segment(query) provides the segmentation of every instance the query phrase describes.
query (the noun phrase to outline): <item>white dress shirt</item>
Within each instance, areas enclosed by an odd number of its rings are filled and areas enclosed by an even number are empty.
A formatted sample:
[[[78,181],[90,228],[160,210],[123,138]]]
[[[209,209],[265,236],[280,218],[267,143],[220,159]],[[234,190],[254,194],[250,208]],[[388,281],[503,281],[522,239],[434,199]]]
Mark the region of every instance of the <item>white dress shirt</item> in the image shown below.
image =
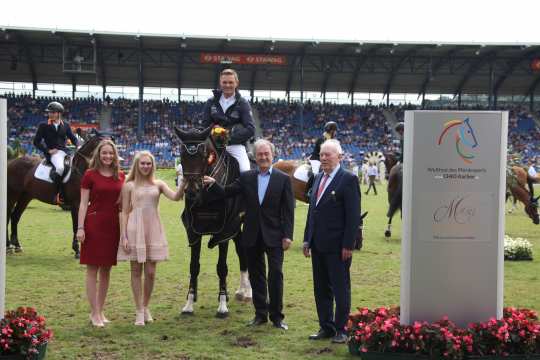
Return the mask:
[[[223,93],[220,98],[219,102],[222,108],[224,113],[226,112],[229,107],[233,105],[236,100],[236,97],[233,95],[227,98],[226,98]]]

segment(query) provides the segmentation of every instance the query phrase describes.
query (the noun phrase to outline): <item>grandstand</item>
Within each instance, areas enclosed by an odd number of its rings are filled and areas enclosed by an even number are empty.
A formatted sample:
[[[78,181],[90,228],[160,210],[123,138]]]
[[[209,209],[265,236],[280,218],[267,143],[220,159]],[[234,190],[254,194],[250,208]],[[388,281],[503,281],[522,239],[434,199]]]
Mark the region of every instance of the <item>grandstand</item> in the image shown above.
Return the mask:
[[[536,157],[540,137],[537,94],[540,76],[532,65],[538,62],[540,46],[497,44],[450,44],[327,42],[292,40],[205,38],[77,32],[6,28],[0,30],[0,88],[8,99],[9,137],[12,146],[16,141],[29,153],[34,151],[31,141],[38,123],[44,120],[43,110],[47,102],[54,100],[62,102],[66,108],[66,118],[76,127],[88,128],[96,127],[113,132],[126,166],[139,149],[148,149],[155,154],[160,166],[172,166],[178,154],[178,143],[172,134],[172,126],[191,127],[200,123],[204,98],[216,86],[220,70],[227,65],[239,71],[242,93],[252,101],[258,133],[274,142],[278,146],[280,158],[300,159],[309,154],[326,121],[335,120],[340,126],[339,137],[350,161],[360,161],[365,151],[394,151],[396,141],[391,127],[402,118],[404,109],[506,109],[510,110],[509,141],[514,151],[522,151],[525,159]],[[53,92],[62,86],[72,88],[67,98]],[[74,64],[67,50],[78,50],[80,64]],[[31,87],[24,90],[15,84],[30,83]],[[123,87],[133,87],[134,91],[126,93]],[[418,99],[417,105],[405,102]],[[89,89],[85,97],[83,89]]]

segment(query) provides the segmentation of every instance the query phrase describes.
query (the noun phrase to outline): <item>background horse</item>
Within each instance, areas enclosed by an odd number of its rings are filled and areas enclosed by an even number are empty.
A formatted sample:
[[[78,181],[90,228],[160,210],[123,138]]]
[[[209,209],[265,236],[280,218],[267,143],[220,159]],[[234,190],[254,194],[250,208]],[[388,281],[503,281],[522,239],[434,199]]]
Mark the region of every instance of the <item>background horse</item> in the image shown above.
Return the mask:
[[[7,223],[11,222],[11,237],[7,233],[6,245],[9,249],[14,248],[17,252],[22,250],[18,237],[18,224],[23,213],[31,200],[36,199],[49,204],[56,205],[56,196],[57,190],[56,185],[36,178],[34,176],[35,171],[42,159],[38,157],[24,156],[9,161],[7,168]],[[78,223],[78,212],[80,200],[80,181],[89,164],[89,162],[94,150],[102,138],[99,134],[93,137],[74,153],[71,169],[71,174],[69,180],[64,184],[65,192],[65,204],[70,206],[73,230],[72,248],[75,253],[75,258],[79,258],[79,246],[75,236]]]
[[[241,273],[247,274],[247,261],[244,251],[239,245],[242,218],[241,213],[241,196],[208,202],[205,198],[202,179],[205,174],[214,177],[219,184],[226,185],[232,183],[240,174],[237,161],[227,153],[223,147],[218,148],[210,136],[211,127],[201,131],[194,130],[183,131],[175,127],[175,132],[182,142],[181,149],[181,162],[183,169],[183,177],[186,182],[185,193],[185,206],[181,217],[187,233],[191,253],[190,266],[190,281],[186,304],[182,310],[182,314],[194,314],[193,306],[197,299],[198,277],[200,270],[200,256],[202,235],[212,235],[208,245],[210,249],[217,245],[219,250],[219,255],[217,267],[217,274],[219,278],[219,304],[216,316],[223,319],[228,316],[227,302],[228,298],[226,278],[228,273],[227,261],[228,245],[228,240],[234,239],[237,253],[239,257]],[[241,288],[246,285],[241,278]]]
[[[278,169],[284,172],[289,175],[291,181],[292,187],[293,192],[296,199],[305,203],[309,203],[309,200],[306,196],[307,186],[307,182],[297,179],[294,175],[297,169],[302,166],[310,166],[306,164],[295,160],[281,160],[272,165],[273,167]],[[362,246],[363,240],[363,219],[367,216],[367,212],[366,212],[360,216],[360,225],[354,247],[359,250]]]
[[[391,229],[392,221],[393,217],[398,210],[402,210],[402,163],[397,163],[392,166],[389,172],[387,187],[387,192],[389,208],[387,212],[387,216],[388,220],[387,224],[387,228],[385,232],[385,237],[391,237]]]
[[[506,184],[507,192],[506,199],[508,199],[508,193],[524,204],[524,210],[534,224],[540,224],[540,219],[538,212],[538,200],[540,196],[534,198],[526,188],[527,182],[527,173],[523,168],[516,166],[507,166]],[[388,196],[389,208],[387,213],[388,221],[387,228],[385,232],[385,237],[391,237],[391,225],[392,219],[396,211],[402,209],[402,167],[400,162],[391,169],[388,181]]]
[[[519,166],[508,166],[506,173],[506,181],[507,193],[511,194],[515,200],[518,200],[524,204],[524,209],[526,213],[537,226],[540,222],[540,218],[538,212],[538,200],[540,196],[535,198],[527,189],[527,184],[528,174],[526,170]]]

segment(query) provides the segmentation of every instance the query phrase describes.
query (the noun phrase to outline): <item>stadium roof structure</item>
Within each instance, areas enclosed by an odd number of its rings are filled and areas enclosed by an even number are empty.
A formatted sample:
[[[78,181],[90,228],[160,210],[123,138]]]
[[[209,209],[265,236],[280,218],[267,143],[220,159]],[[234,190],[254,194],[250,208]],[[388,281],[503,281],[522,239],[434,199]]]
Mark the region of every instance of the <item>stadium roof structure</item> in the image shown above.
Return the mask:
[[[488,94],[491,103],[496,105],[498,95],[530,96],[532,102],[540,84],[540,44],[417,43],[369,42],[205,37],[201,36],[114,33],[5,27],[0,29],[0,81],[32,82],[35,90],[37,83],[83,84],[107,86],[124,86],[184,88],[217,88],[220,70],[230,66],[239,72],[242,90],[263,90],[332,92],[365,92],[389,94],[393,93],[440,94],[452,94],[460,99],[462,94]]]

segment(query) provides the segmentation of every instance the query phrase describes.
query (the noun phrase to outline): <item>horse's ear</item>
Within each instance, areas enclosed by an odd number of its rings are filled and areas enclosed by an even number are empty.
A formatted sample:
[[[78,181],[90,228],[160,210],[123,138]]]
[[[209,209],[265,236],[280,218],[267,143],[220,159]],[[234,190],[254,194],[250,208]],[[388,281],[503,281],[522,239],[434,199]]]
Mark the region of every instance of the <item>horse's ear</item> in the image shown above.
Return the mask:
[[[176,126],[175,125],[174,130],[178,138],[183,141],[187,134],[187,133]]]
[[[206,138],[210,135],[211,129],[212,131],[213,126],[210,126],[200,132],[200,134],[202,137],[203,135],[205,139]]]

